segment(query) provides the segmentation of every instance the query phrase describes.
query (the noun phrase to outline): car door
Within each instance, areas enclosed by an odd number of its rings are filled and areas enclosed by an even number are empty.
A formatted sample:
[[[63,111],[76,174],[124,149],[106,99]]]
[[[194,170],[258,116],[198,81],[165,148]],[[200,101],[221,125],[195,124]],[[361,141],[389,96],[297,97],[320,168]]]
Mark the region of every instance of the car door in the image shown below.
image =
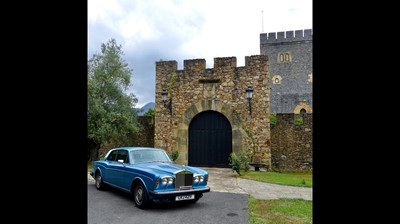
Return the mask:
[[[130,186],[133,179],[133,175],[130,169],[132,168],[126,166],[130,165],[129,164],[129,154],[127,150],[119,150],[117,155],[116,162],[117,163],[113,164],[114,168],[116,185],[123,188],[127,190],[130,190]],[[122,161],[122,163],[120,162],[118,161]]]
[[[106,181],[104,182],[109,183],[115,185],[116,181],[116,174],[115,167],[117,156],[119,150],[115,150],[111,152],[110,153],[108,157],[107,157],[105,161],[106,165],[106,171],[103,175],[103,181]]]

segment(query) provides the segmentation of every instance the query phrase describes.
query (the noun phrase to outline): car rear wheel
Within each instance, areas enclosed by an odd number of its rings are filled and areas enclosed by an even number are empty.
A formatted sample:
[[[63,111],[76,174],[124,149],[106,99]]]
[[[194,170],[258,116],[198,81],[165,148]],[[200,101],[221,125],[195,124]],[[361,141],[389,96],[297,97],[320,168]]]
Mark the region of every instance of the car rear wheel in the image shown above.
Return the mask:
[[[95,176],[95,183],[96,189],[100,190],[104,190],[105,189],[105,185],[104,183],[101,175],[100,172],[97,172]]]
[[[146,208],[149,206],[150,202],[147,192],[146,188],[144,186],[140,181],[134,188],[133,194],[135,205],[139,208],[144,209],[142,208]]]

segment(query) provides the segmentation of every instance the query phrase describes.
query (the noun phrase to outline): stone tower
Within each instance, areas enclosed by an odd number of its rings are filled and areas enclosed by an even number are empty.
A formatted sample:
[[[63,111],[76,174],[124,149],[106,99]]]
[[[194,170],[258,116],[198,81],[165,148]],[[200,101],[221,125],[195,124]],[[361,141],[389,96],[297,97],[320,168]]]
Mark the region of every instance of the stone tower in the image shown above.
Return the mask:
[[[312,113],[312,30],[310,29],[292,31],[265,33],[260,34],[260,54],[264,55],[268,55],[269,61],[269,66],[271,89],[271,113],[293,113],[297,114],[301,112]]]

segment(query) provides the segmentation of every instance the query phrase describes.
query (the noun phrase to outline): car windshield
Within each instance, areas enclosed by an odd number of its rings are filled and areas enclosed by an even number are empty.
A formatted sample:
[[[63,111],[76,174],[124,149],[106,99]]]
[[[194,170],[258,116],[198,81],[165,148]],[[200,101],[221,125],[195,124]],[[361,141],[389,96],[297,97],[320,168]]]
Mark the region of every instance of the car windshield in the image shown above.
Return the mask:
[[[135,151],[131,151],[131,158],[132,164],[142,163],[151,162],[171,162],[171,161],[167,154],[162,150],[133,150]]]

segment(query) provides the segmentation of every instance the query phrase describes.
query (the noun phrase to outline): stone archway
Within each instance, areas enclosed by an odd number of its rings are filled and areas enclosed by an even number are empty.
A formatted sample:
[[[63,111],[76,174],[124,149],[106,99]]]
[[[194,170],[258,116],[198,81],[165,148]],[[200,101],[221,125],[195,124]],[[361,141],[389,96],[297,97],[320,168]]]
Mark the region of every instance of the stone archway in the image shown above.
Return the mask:
[[[184,164],[188,165],[188,145],[189,127],[190,123],[195,116],[200,113],[206,111],[210,110],[219,112],[227,118],[232,127],[232,151],[237,153],[243,148],[247,148],[247,144],[243,141],[243,137],[247,136],[246,132],[241,128],[240,120],[233,110],[229,105],[218,100],[203,100],[187,108],[183,115],[179,120],[178,125],[177,131],[178,132],[174,133],[177,141],[173,147],[179,151],[179,156],[176,162],[180,164]]]
[[[300,112],[303,108],[306,112],[307,113],[312,113],[312,109],[311,106],[310,106],[303,102],[300,102],[295,108],[293,113],[296,114],[300,114]]]
[[[217,111],[208,110],[207,111],[201,112],[194,117],[190,123],[189,128],[188,161],[188,165],[202,167],[222,167],[224,168],[229,167],[229,157],[232,152],[232,129],[231,125],[225,116]]]

